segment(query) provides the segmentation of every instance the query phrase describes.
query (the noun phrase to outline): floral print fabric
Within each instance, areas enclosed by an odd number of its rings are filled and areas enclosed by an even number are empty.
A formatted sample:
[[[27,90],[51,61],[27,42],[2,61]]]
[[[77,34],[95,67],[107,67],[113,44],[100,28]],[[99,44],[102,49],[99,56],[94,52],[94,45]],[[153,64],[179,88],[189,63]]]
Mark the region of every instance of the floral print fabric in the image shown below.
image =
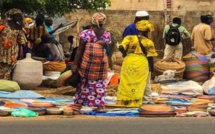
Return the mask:
[[[107,82],[102,80],[96,80],[98,81],[92,80],[88,80],[84,78],[83,78],[79,84],[77,88],[77,90],[75,96],[74,103],[76,104],[80,104],[86,106],[104,107],[106,91],[105,92],[105,88],[107,84]]]
[[[109,44],[111,43],[111,37],[109,32],[105,31],[103,35],[98,38],[92,29],[82,31],[79,35],[80,39],[81,39],[87,42],[87,46],[85,48],[84,56],[82,57],[82,61],[82,62],[86,62],[86,66],[82,64],[82,73],[83,71],[84,70],[91,69],[87,74],[88,75],[82,75],[82,77],[83,77],[81,81],[78,85],[76,91],[75,100],[74,98],[74,103],[79,104],[86,106],[91,106],[104,108],[104,100],[106,93],[105,89],[107,84],[106,81],[103,76],[107,76],[107,66],[108,62],[107,57],[105,54],[105,48],[101,48],[104,50],[102,50],[95,45],[96,44],[95,42],[99,40],[103,40]],[[101,74],[97,76],[103,75],[101,76],[103,77],[90,77],[93,76],[88,74],[94,73],[93,75],[96,73],[95,70],[93,72],[92,67],[89,66],[93,64],[97,64],[100,68],[101,70],[97,72]],[[90,52],[93,51],[93,57],[89,54],[88,53]],[[92,59],[87,58],[83,58],[83,57],[87,55]],[[99,55],[101,55],[102,59],[98,60],[97,61]],[[105,61],[105,67],[104,65],[100,66],[99,65],[99,64],[104,64]],[[92,61],[88,61],[93,59],[91,58],[94,58],[92,63]],[[93,61],[96,60],[95,62]]]
[[[106,31],[104,33],[101,37],[97,38],[93,30],[91,29],[86,30],[82,31],[79,35],[79,38],[84,40],[85,41],[89,42],[90,43],[94,43],[99,40],[103,40],[104,41],[108,43],[106,44],[110,44],[111,42],[111,37],[110,32]]]
[[[4,26],[4,28],[1,32],[0,30],[0,62],[12,65],[15,64],[18,56],[19,45],[17,44],[23,44],[27,43],[25,41],[26,39],[23,31],[21,30],[13,30],[9,27],[7,23],[5,22],[3,26]]]

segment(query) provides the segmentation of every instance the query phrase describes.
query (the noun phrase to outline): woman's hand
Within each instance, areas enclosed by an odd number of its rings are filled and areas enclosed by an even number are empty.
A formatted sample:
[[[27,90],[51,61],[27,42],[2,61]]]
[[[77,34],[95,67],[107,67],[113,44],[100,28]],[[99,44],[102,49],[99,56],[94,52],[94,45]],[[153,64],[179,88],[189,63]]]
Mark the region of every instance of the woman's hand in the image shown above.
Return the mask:
[[[73,64],[71,69],[72,73],[76,73],[77,71],[77,65],[75,64]]]
[[[127,55],[127,53],[125,49],[121,46],[119,46],[119,50],[122,54],[123,58]]]

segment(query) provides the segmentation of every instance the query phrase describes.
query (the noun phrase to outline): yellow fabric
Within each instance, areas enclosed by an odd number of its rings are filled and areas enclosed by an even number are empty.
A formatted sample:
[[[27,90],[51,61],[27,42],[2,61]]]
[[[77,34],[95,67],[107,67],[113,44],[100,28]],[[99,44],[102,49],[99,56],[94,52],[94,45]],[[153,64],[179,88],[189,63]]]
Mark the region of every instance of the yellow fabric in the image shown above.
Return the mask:
[[[46,71],[57,71],[62,72],[66,69],[66,65],[65,62],[64,62],[52,61],[54,62],[50,62],[46,64],[43,64],[43,70]]]
[[[33,22],[33,20],[31,18],[27,17],[26,19],[25,17],[25,21],[29,24]]]
[[[146,85],[147,78],[149,73],[148,62],[145,56],[141,54],[142,55],[134,54],[130,54],[126,56],[123,62],[120,75],[120,82],[118,87],[117,98],[117,104],[121,105],[125,105],[131,107],[138,107],[143,104],[142,103],[143,95]]]
[[[40,42],[41,39],[39,38],[44,34],[48,33],[45,27],[46,26],[40,26],[36,27],[36,25],[34,25],[30,27],[29,30],[29,38],[32,40],[30,45],[28,46],[32,49],[34,46],[32,45],[37,44]]]
[[[154,26],[147,20],[140,20],[142,21],[138,21],[136,24],[136,27],[138,31],[148,31],[149,29],[150,32],[154,31]]]
[[[124,49],[127,50],[127,54],[133,53],[138,54],[143,54],[143,53],[139,44],[138,37],[139,36],[133,35],[128,35],[130,36],[126,36],[121,43],[121,47],[122,45]],[[141,42],[146,49],[147,51],[147,57],[151,57],[156,56],[158,55],[155,49],[154,44],[150,39],[143,37],[141,41]]]

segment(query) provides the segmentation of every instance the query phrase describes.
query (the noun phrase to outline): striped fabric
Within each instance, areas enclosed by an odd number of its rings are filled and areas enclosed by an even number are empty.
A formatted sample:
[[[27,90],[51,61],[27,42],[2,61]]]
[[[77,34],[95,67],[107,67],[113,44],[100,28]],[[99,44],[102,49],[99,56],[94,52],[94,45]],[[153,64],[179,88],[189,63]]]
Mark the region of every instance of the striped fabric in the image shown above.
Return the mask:
[[[95,43],[87,43],[85,49],[85,51],[83,55],[81,64],[79,70],[80,75],[85,78],[87,78],[91,80],[103,80],[107,78],[108,64],[108,58],[106,54],[106,51],[103,46],[100,45]]]
[[[59,43],[57,45],[53,43],[49,43],[45,44],[47,45],[50,51],[48,52],[50,52],[49,59],[49,60],[60,61],[65,61],[65,59],[62,45]]]
[[[186,65],[185,71],[184,74],[184,78],[187,79],[192,80],[198,82],[204,82],[209,79],[209,63],[208,59],[204,56],[195,52],[190,52],[190,53],[184,56],[183,59],[183,60]]]
[[[34,47],[33,46],[33,44],[36,39],[41,37],[41,35],[47,33],[47,31],[45,27],[46,26],[42,26],[36,27],[36,25],[35,25],[29,28],[29,38],[32,40],[30,48]]]

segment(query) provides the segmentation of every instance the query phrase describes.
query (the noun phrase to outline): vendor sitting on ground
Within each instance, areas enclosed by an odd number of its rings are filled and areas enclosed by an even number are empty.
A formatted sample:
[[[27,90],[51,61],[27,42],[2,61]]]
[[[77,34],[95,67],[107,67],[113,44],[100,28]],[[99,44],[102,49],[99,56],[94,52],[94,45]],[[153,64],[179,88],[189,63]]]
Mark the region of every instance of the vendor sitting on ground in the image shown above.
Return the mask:
[[[45,58],[45,59],[50,62],[43,65],[44,72],[45,71],[57,71],[61,72],[65,70],[66,67],[64,54],[62,45],[59,43],[55,41],[54,42],[51,40],[51,36],[48,34],[43,34],[41,37],[41,42],[36,46],[35,51],[35,56]]]

